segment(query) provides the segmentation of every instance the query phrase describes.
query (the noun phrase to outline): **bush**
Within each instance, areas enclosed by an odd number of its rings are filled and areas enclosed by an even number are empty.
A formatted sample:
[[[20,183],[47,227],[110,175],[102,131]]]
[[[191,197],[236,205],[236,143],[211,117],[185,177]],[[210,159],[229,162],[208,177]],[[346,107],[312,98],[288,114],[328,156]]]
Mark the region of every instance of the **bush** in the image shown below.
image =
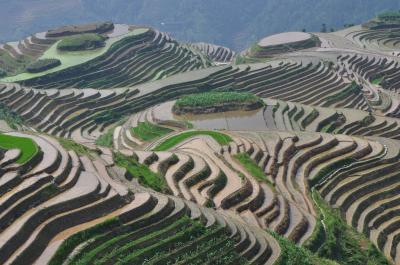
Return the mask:
[[[0,68],[0,78],[2,78],[7,76],[7,72],[4,70]]]
[[[86,33],[88,34],[84,34],[76,35],[64,38],[58,43],[57,48],[58,50],[63,51],[74,51],[91,50],[105,46],[105,43],[106,37],[103,36],[98,34],[92,33]]]
[[[30,73],[37,73],[45,71],[56,67],[60,65],[61,65],[61,61],[57,59],[40,59],[27,66],[26,70]],[[1,72],[0,74],[1,76]]]

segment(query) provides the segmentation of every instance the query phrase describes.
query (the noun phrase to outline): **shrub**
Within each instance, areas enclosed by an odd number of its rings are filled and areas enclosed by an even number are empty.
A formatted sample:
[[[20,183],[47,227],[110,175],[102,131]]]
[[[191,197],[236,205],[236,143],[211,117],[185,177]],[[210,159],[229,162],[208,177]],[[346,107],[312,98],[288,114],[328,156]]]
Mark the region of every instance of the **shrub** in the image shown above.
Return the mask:
[[[103,36],[98,34],[92,33],[86,33],[88,34],[83,34],[71,36],[62,39],[57,45],[57,49],[63,51],[74,51],[91,50],[102,47],[106,44],[105,43],[106,37]]]
[[[60,65],[61,65],[61,61],[57,59],[40,59],[27,66],[26,70],[30,73],[37,73],[45,71],[56,67]]]
[[[7,76],[7,72],[4,70],[0,68],[0,78],[2,78],[6,76]]]

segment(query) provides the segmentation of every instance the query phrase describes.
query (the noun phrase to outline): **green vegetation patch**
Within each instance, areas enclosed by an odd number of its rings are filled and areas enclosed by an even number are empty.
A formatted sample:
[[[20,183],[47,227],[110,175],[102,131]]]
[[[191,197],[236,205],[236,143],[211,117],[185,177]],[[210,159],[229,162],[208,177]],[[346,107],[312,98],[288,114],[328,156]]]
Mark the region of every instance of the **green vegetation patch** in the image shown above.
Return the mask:
[[[168,187],[166,182],[164,178],[158,174],[153,172],[145,165],[140,163],[135,159],[131,157],[127,157],[119,153],[114,153],[114,160],[117,166],[121,167],[126,169],[131,177],[138,179],[139,183],[144,186],[152,189],[159,192],[168,193]]]
[[[32,73],[37,73],[49,70],[58,66],[61,65],[61,61],[53,58],[54,59],[40,59],[36,61],[31,64],[26,68],[27,72]]]
[[[387,22],[399,22],[400,24],[400,11],[385,11],[387,12],[380,13],[377,18],[382,21]]]
[[[233,140],[232,139],[231,137],[225,134],[215,131],[188,131],[171,137],[166,140],[158,145],[153,149],[156,151],[165,151],[173,147],[187,139],[196,136],[200,135],[204,135],[209,136],[216,140],[219,144],[224,145],[226,145]]]
[[[384,78],[385,77],[381,77],[377,78],[371,81],[372,84],[376,85],[380,85]]]
[[[19,73],[24,71],[26,67],[32,61],[29,57],[22,55],[15,58],[5,48],[1,49],[0,50],[0,78],[1,78],[15,74]],[[10,47],[11,50],[11,45],[5,45],[5,47]]]
[[[173,107],[173,112],[179,114],[188,112],[201,113],[205,112],[209,112],[208,108],[216,111],[239,110],[249,110],[259,108],[263,106],[263,100],[257,96],[253,94],[245,92],[206,92],[204,93],[187,95],[180,98],[176,101]]]
[[[105,43],[106,37],[103,36],[98,34],[92,33],[87,33],[85,34],[75,35],[63,38],[57,45],[57,49],[61,51],[76,51],[91,50],[99,48],[105,46]]]
[[[68,264],[80,265],[89,264],[144,264],[148,265],[153,264],[191,264],[195,265],[206,264],[217,264],[221,265],[230,264],[249,264],[247,260],[239,255],[235,250],[235,241],[227,236],[225,228],[217,225],[206,227],[199,221],[192,220],[186,214],[178,219],[174,220],[168,220],[159,224],[152,229],[143,234],[143,229],[147,229],[145,224],[132,224],[122,227],[118,227],[118,223],[112,220],[93,229],[89,229],[74,235],[66,241],[68,244],[63,243],[49,265],[61,264],[67,260],[68,256],[79,243],[87,242],[68,262]],[[109,232],[106,231],[107,227],[111,229]]]
[[[290,265],[295,265],[293,264],[300,265],[339,265],[335,262],[331,261],[320,258],[308,250],[304,248],[297,245],[288,239],[283,237],[279,235],[274,232],[270,232],[278,242],[281,248],[281,254],[279,258],[275,264]]]
[[[38,153],[39,149],[37,145],[32,139],[28,138],[12,136],[8,135],[0,134],[0,148],[8,150],[13,149],[19,149],[21,152],[21,154],[17,160],[16,163],[21,164],[23,164],[30,160],[34,156]]]
[[[359,94],[361,90],[360,86],[355,82],[353,81],[351,85],[350,85],[346,88],[340,92],[334,95],[328,97],[327,96],[325,105],[329,106],[330,105],[336,102],[343,100],[353,94]]]
[[[264,172],[247,153],[240,153],[235,155],[235,157],[244,167],[251,175],[259,181],[267,183],[270,187],[274,187],[273,185],[268,179]]]
[[[6,76],[7,76],[7,72],[4,70],[0,68],[0,78],[2,78]]]
[[[69,150],[71,150],[77,153],[78,155],[91,157],[93,158],[96,152],[97,151],[92,150],[85,146],[81,144],[75,142],[75,141],[63,138],[58,138],[59,143],[66,149]]]
[[[112,147],[113,145],[113,136],[114,128],[110,129],[105,133],[100,136],[96,139],[96,144],[100,146],[108,147]]]
[[[11,109],[4,104],[2,103],[0,103],[0,120],[4,120],[9,125],[11,129],[17,130],[18,128],[18,126],[22,126],[23,125],[23,121],[21,117],[17,114],[15,112],[11,111]]]
[[[137,127],[135,127],[131,129],[134,136],[144,141],[150,141],[154,139],[158,138],[164,135],[172,132],[173,130],[168,128],[159,126],[148,122],[139,122]]]
[[[117,227],[121,224],[117,216],[109,219],[90,228],[79,232],[73,235],[67,239],[63,242],[49,262],[48,265],[57,265],[62,264],[68,257],[71,252],[80,244],[90,239],[109,231],[113,228]]]
[[[339,210],[332,209],[313,188],[313,194],[314,202],[316,203],[318,211],[322,211],[321,215],[326,228],[325,240],[321,240],[316,245],[320,247],[316,250],[316,254],[321,257],[335,261],[342,265],[388,265],[390,264],[380,251],[362,234],[358,233],[355,229],[347,225],[345,221],[341,217]]]
[[[22,71],[9,71],[9,76],[0,80],[6,82],[16,82],[20,81],[44,76],[45,75],[54,73],[72,67],[87,63],[101,56],[107,56],[107,54],[114,52],[122,45],[120,44],[131,38],[135,38],[142,34],[148,32],[149,28],[138,28],[126,34],[115,37],[110,38],[105,41],[106,43],[104,47],[97,49],[89,51],[63,52],[58,50],[57,47],[61,40],[52,45],[49,49],[47,49],[44,53],[39,59],[51,58],[55,58],[61,60],[61,66],[54,68],[44,72],[36,73],[20,73]],[[0,48],[0,67],[8,71],[8,69],[2,66],[2,51]],[[23,65],[23,71],[28,63],[24,63],[24,61],[19,62]],[[17,73],[21,74],[10,76],[10,72]],[[25,57],[16,61],[17,62],[21,61],[19,60],[25,60]],[[12,57],[8,56],[7,59],[13,59]],[[8,66],[12,63],[7,63]],[[14,62],[15,60],[11,61]]]

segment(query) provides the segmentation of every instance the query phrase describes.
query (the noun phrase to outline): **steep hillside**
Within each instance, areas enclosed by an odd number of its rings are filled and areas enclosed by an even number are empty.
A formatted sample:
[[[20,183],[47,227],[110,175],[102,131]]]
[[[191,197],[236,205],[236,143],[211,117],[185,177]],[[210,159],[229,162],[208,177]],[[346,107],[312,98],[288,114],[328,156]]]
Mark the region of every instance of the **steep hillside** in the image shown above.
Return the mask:
[[[400,12],[387,12],[361,24],[333,32],[287,32],[261,37],[250,46],[237,53],[226,47],[204,42],[179,42],[164,32],[149,26],[95,22],[63,26],[32,34],[17,42],[8,42],[0,46],[0,252],[0,264],[34,264],[67,265],[90,264],[147,265],[151,264],[290,265],[400,265]],[[112,10],[113,2],[106,5]],[[136,8],[146,8],[147,3]]]
[[[328,30],[340,28],[345,24],[360,24],[382,10],[391,10],[400,9],[400,4],[395,0],[363,0],[327,0],[323,1],[313,0],[270,0],[266,1],[258,0],[247,2],[238,0],[222,1],[186,1],[172,0],[168,1],[156,0],[136,1],[118,0],[114,1],[96,0],[51,1],[47,0],[30,1],[24,0],[18,0],[10,2],[4,1],[0,2],[0,15],[7,23],[0,25],[0,42],[17,40],[25,37],[27,33],[43,31],[49,28],[65,24],[84,23],[95,21],[108,20],[118,22],[150,25],[170,33],[179,40],[195,42],[203,41],[228,46],[237,50],[242,49],[262,36],[287,31],[298,31],[304,29],[311,31],[319,31],[324,22],[327,26]]]

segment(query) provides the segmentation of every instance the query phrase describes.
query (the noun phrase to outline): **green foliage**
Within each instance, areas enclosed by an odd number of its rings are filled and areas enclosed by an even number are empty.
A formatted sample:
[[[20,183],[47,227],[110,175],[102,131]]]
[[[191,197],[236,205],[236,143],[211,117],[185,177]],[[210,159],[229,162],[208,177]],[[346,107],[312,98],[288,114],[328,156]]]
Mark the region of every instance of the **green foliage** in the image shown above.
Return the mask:
[[[315,201],[319,210],[323,211],[324,221],[326,228],[326,239],[320,246],[317,252],[318,256],[336,261],[342,265],[391,265],[386,259],[364,235],[359,233],[354,229],[346,224],[346,222],[340,217],[340,212],[329,207],[317,192],[313,190]]]
[[[81,144],[75,142],[75,141],[63,138],[58,138],[59,143],[66,149],[75,151],[78,155],[92,157],[95,155],[96,151],[92,150],[85,146]]]
[[[0,135],[0,148],[8,150],[13,149],[18,149],[22,152],[21,153],[16,162],[16,163],[21,164],[23,164],[27,162],[39,152],[39,148],[35,142],[32,139],[1,134]]]
[[[154,149],[156,151],[165,151],[175,146],[185,140],[192,137],[200,135],[204,135],[209,136],[215,139],[218,143],[222,145],[226,145],[233,140],[232,139],[231,137],[225,134],[215,131],[187,131],[189,132],[184,132],[177,135],[175,135],[167,139],[163,142],[157,145]]]
[[[353,81],[351,85],[348,86],[348,87],[336,94],[328,97],[327,96],[325,105],[330,105],[334,103],[342,100],[346,98],[352,94],[359,94],[360,92],[360,86],[356,83]]]
[[[60,65],[61,65],[61,61],[58,59],[40,59],[30,64],[26,69],[29,73],[37,73],[45,71],[56,67]]]
[[[0,69],[0,78],[6,77],[7,76],[7,72],[1,68]]]
[[[235,157],[244,167],[251,175],[259,181],[267,183],[270,187],[273,187],[273,185],[268,179],[264,172],[247,153],[240,153],[236,155],[235,156]]]
[[[141,227],[121,227],[121,229],[115,229],[111,233],[107,233],[106,229],[116,227],[112,222],[110,227],[104,226],[90,233],[81,235],[75,234],[73,240],[69,239],[70,243],[63,250],[59,249],[58,252],[70,253],[80,243],[87,241],[88,245],[85,247],[70,260],[69,264],[79,265],[90,264],[144,264],[148,265],[153,264],[190,264],[197,265],[210,263],[211,264],[248,264],[247,260],[239,255],[235,250],[235,241],[227,236],[225,228],[216,225],[206,228],[201,222],[192,220],[185,214],[184,216],[172,222],[162,222],[156,227],[144,233],[140,233]],[[60,264],[68,257],[65,255],[59,255],[58,263],[51,263],[50,265]],[[103,235],[99,234],[100,231]]]
[[[118,217],[114,217],[109,219],[90,228],[79,232],[73,235],[64,241],[50,260],[48,265],[57,265],[62,264],[68,257],[71,252],[80,244],[96,236],[106,232],[115,227],[119,226],[120,224]]]
[[[98,34],[92,33],[85,33],[87,34],[83,34],[75,35],[63,38],[57,45],[57,49],[61,51],[74,51],[91,50],[102,47],[105,45],[105,40],[107,39],[103,36]]]
[[[0,104],[0,120],[3,120],[7,122],[11,129],[17,130],[18,128],[18,126],[22,126],[23,125],[23,121],[21,117],[14,112],[8,107],[5,104],[1,103]]]
[[[377,16],[379,20],[386,22],[391,22],[395,21],[396,22],[400,22],[400,11],[388,11],[381,13]]]
[[[384,78],[385,77],[381,77],[377,78],[371,81],[372,84],[376,85],[380,85]]]
[[[133,158],[125,156],[119,153],[114,153],[114,160],[117,166],[125,168],[128,172],[130,177],[137,178],[140,184],[146,187],[148,187],[156,191],[166,193],[168,192],[168,187],[166,182],[164,178],[157,174],[153,172],[145,165],[140,163]]]
[[[17,57],[13,57],[10,53],[3,48],[4,49],[0,49],[0,78],[20,73],[24,71],[26,67],[30,63],[32,59],[26,56],[22,55]]]
[[[139,122],[137,127],[132,128],[132,132],[134,136],[144,141],[150,141],[160,137],[173,131],[174,130],[164,127],[158,126],[154,124],[147,122]]]
[[[205,93],[195,94],[184,96],[178,99],[175,104],[173,108],[196,107],[203,107],[205,108],[217,105],[229,103],[255,103],[262,102],[262,99],[253,94],[245,92],[207,92]]]
[[[274,232],[270,232],[278,241],[281,248],[281,254],[279,258],[275,264],[284,265],[335,265],[336,263],[331,261],[322,259],[318,257],[312,253],[308,250],[299,246],[298,246],[291,241],[279,235]]]
[[[108,147],[112,147],[113,145],[113,136],[114,128],[110,129],[105,133],[100,136],[96,139],[96,144],[100,146]]]

